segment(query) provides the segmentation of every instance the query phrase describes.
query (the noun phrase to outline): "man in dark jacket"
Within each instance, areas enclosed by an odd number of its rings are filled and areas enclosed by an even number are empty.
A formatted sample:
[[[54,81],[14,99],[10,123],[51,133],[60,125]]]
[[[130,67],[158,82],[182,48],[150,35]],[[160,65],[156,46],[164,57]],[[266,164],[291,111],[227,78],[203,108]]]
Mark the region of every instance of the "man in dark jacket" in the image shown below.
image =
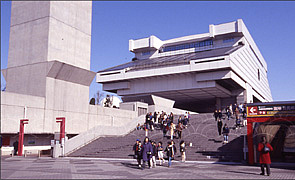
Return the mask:
[[[221,119],[218,119],[217,125],[218,127],[218,132],[220,136],[221,134],[221,132],[223,124]]]
[[[142,151],[143,165],[143,169],[145,168],[146,164],[147,161],[149,168],[151,167],[150,160],[152,156],[153,151],[152,144],[150,142],[148,137],[145,137],[144,142],[142,147],[143,147]]]
[[[18,144],[19,144],[17,140],[13,143],[14,151],[14,155],[17,155],[18,149]]]
[[[218,117],[221,121],[222,119],[222,113],[220,109],[218,113]]]
[[[214,114],[213,115],[215,119],[216,122],[218,118],[218,110],[215,110]]]

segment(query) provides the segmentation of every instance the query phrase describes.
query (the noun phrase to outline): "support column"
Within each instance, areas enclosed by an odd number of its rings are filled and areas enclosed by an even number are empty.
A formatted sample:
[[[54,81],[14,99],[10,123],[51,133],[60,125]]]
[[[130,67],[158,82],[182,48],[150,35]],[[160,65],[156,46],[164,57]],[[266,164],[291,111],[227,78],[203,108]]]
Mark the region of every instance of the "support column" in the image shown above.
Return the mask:
[[[217,97],[216,100],[216,109],[219,109],[217,110],[221,109],[221,98]]]
[[[252,121],[250,122],[248,118],[247,120],[247,131],[248,147],[248,157],[249,161],[248,159],[250,165],[254,164],[254,156],[253,141],[253,125]]]
[[[24,124],[28,124],[28,121],[30,120],[26,119],[22,119],[21,121],[20,119],[20,126],[19,137],[18,152],[18,156],[22,156],[23,148],[24,132]]]

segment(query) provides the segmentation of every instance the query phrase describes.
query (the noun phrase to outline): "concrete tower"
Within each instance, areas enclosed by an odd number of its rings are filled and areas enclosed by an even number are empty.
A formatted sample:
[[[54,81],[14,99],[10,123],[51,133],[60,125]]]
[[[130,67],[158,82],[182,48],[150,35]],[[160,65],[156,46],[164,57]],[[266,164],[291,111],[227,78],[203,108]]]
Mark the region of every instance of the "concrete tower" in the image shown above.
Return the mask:
[[[6,80],[6,91],[16,93],[41,97],[45,97],[45,109],[50,109],[80,112],[87,112],[87,106],[89,98],[89,86],[92,81],[95,74],[90,71],[91,28],[92,1],[82,2],[38,1],[32,1],[18,2],[12,1],[8,62],[7,69],[2,70],[4,76]]]
[[[95,75],[90,69],[91,29],[92,5],[91,1],[82,2],[56,1],[12,1],[8,62],[7,69],[1,70],[6,80],[6,92],[1,94],[1,122],[11,124],[10,126],[1,127],[1,131],[5,133],[13,133],[18,132],[19,123],[19,119],[24,117],[24,107],[27,107],[27,116],[30,120],[30,124],[25,131],[28,133],[52,133],[58,130],[58,126],[55,122],[56,116],[63,116],[67,117],[67,122],[66,131],[69,133],[78,133],[87,129],[87,125],[81,125],[82,120],[86,121],[88,119],[89,107],[89,87]]]

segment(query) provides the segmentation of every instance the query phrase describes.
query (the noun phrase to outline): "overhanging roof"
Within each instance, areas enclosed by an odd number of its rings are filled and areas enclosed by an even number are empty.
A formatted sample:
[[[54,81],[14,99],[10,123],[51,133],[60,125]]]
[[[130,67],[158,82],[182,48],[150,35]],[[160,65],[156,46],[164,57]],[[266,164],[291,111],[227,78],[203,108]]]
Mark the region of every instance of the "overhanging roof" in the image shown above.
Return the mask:
[[[162,57],[153,58],[141,60],[132,61],[127,63],[116,66],[99,71],[97,72],[99,73],[113,71],[121,70],[126,68],[130,68],[129,72],[130,71],[140,70],[145,69],[156,68],[165,66],[165,67],[169,66],[173,66],[187,64],[192,60],[222,56],[228,55],[242,47],[242,45],[238,45],[238,46],[231,47],[227,47],[215,49],[211,49],[203,51],[196,52],[183,54],[174,55]]]

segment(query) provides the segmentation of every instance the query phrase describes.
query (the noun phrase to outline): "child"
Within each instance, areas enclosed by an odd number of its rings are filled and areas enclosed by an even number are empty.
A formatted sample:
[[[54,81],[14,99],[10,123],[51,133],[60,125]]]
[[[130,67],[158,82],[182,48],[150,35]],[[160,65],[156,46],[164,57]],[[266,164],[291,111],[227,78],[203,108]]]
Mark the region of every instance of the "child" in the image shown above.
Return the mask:
[[[140,130],[141,128],[140,124],[139,122],[136,128],[136,130]]]
[[[180,147],[181,157],[181,161],[184,162],[185,162],[186,157],[185,150],[185,142],[182,140],[180,143]]]
[[[163,162],[164,165],[165,161],[163,155],[163,149],[164,151],[161,140],[158,144],[157,148],[158,156],[160,162],[160,166],[161,166]]]
[[[141,168],[141,164],[142,154],[142,145],[140,140],[137,146],[136,144],[135,155],[136,153],[136,155],[139,168]]]

